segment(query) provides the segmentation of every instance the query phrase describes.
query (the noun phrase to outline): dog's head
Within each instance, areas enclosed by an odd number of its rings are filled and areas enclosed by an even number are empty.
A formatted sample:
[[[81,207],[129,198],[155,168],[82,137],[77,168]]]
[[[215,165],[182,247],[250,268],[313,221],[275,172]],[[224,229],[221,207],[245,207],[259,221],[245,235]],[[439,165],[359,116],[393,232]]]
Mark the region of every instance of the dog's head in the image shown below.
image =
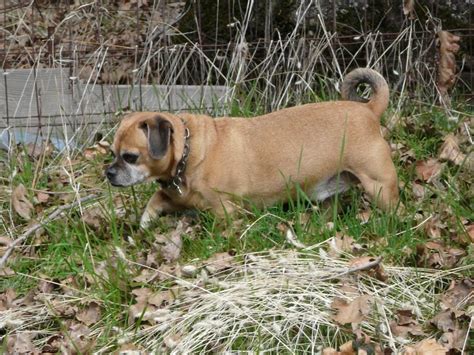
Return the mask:
[[[111,184],[115,186],[129,186],[155,179],[169,179],[183,153],[184,145],[184,125],[179,118],[173,115],[147,112],[129,114],[122,121],[116,133],[112,147],[112,151],[115,157],[113,163],[106,168],[106,175]]]

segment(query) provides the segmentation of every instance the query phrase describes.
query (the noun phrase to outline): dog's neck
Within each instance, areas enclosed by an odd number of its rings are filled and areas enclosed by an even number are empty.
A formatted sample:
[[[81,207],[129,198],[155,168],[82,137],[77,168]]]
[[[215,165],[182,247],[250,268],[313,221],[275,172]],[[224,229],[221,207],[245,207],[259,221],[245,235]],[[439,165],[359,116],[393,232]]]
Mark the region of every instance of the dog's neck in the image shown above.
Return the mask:
[[[190,138],[190,132],[188,128],[187,129],[186,124],[183,120],[183,124],[185,128],[184,145],[183,154],[176,167],[175,173],[169,180],[165,180],[159,179],[158,181],[163,189],[170,190],[175,190],[180,196],[183,193],[182,188],[185,183],[185,175],[186,166],[190,151],[190,146],[189,142]]]

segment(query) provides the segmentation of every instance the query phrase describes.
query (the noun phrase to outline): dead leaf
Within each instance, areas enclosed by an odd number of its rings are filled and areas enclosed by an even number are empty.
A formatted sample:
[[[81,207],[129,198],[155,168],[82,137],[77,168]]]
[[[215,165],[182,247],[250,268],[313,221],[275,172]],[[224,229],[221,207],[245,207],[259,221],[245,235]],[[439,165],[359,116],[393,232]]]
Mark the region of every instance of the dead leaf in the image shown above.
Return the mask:
[[[233,265],[234,259],[234,257],[227,252],[223,252],[221,253],[217,253],[210,257],[210,258],[206,260],[204,264],[208,272],[212,274],[222,271],[229,268]]]
[[[364,224],[368,223],[369,220],[372,212],[369,210],[365,210],[367,211],[363,211],[357,214],[356,217],[362,223],[360,224]]]
[[[343,325],[349,323],[360,323],[365,317],[370,312],[371,308],[372,297],[368,295],[362,295],[349,302],[347,300],[339,298],[335,298],[331,305],[331,308],[337,311],[336,315],[332,317],[335,321]]]
[[[403,12],[405,16],[409,17],[410,20],[414,20],[416,17],[415,18],[414,7],[415,1],[413,0],[404,0],[403,3]]]
[[[415,316],[411,310],[397,310],[397,321],[390,322],[390,328],[392,333],[397,337],[407,337],[408,333],[414,336],[424,336],[426,335],[423,331],[421,326],[415,318]]]
[[[23,218],[26,220],[30,220],[32,211],[33,211],[33,207],[32,203],[28,200],[27,195],[27,191],[23,184],[19,184],[12,192],[12,202],[14,210]]]
[[[93,208],[88,208],[84,210],[82,216],[82,220],[89,226],[95,229],[96,230],[100,230],[104,225],[104,218],[102,209],[99,207],[91,207]]]
[[[426,193],[426,188],[421,184],[414,182],[412,184],[412,192],[415,197],[419,199],[423,199],[425,197]]]
[[[181,336],[177,334],[172,334],[167,336],[162,340],[167,348],[171,350],[175,348],[180,342],[181,338]]]
[[[446,332],[440,337],[439,342],[445,347],[450,350],[452,349],[461,350],[463,349],[464,344],[467,335],[468,329],[461,329],[457,327],[452,331]]]
[[[435,339],[425,339],[420,342],[414,345],[410,346],[406,346],[402,354],[407,355],[445,355],[449,350],[437,343]]]
[[[442,99],[446,104],[450,105],[450,100],[448,92],[454,85],[457,78],[456,71],[456,54],[459,50],[460,46],[459,45],[460,37],[453,34],[447,31],[439,31],[438,34],[439,52],[437,85]]]
[[[381,281],[386,281],[388,278],[383,267],[380,262],[369,269],[361,270],[361,271],[366,273],[370,276],[375,278]],[[351,268],[363,268],[367,265],[374,262],[376,259],[375,257],[365,256],[361,256],[363,257],[358,257],[350,260],[348,264]]]
[[[298,240],[297,237],[292,228],[287,227],[285,235],[285,238],[287,242],[295,247],[295,248],[302,249],[306,248],[306,245],[305,245]]]
[[[46,193],[42,192],[38,192],[36,196],[38,203],[42,204],[46,203],[49,199],[50,195]]]
[[[41,293],[50,294],[53,292],[56,285],[46,279],[42,279],[38,284],[38,289]]]
[[[152,294],[148,299],[148,303],[159,308],[163,308],[168,306],[172,304],[177,298],[181,292],[181,288],[177,286],[172,287],[172,288]]]
[[[55,315],[68,318],[74,317],[78,310],[77,306],[66,303],[56,299],[52,299],[54,300],[48,301],[51,306],[51,309]]]
[[[467,156],[461,152],[458,143],[457,138],[452,134],[450,134],[445,137],[444,142],[440,149],[439,158],[441,160],[445,160],[450,161],[457,165],[461,165]]]
[[[52,143],[48,141],[41,140],[40,142],[34,143],[29,143],[25,145],[25,150],[27,154],[30,158],[37,159],[44,155],[44,157],[48,157],[51,156],[52,152],[54,151],[54,147]]]
[[[63,335],[57,334],[49,337],[46,342],[41,349],[41,354],[52,354],[59,353],[61,348],[62,343],[64,343]]]
[[[437,328],[445,332],[453,331],[455,328],[455,314],[451,310],[447,310],[442,312],[438,314],[430,320],[429,319],[430,324],[434,325]]]
[[[70,325],[68,331],[68,335],[65,336],[65,339],[67,339],[67,343],[65,345],[67,353],[77,353],[78,351],[81,353],[89,353],[93,347],[95,343],[95,338],[90,336],[91,330],[85,325],[81,323],[74,323]]]
[[[355,350],[353,346],[353,342],[352,340],[348,342],[347,342],[340,346],[340,351],[335,350],[337,349],[329,348],[323,349],[322,354],[323,355],[354,355],[358,354],[356,350]]]
[[[381,348],[378,344],[373,344],[368,336],[363,337],[365,338],[357,338],[359,339],[349,341],[340,346],[338,351],[332,348],[327,348],[322,350],[322,354],[329,355],[365,355],[369,354],[378,355],[383,355],[384,353]]]
[[[437,241],[430,241],[422,245],[417,245],[417,257],[419,266],[424,265],[434,268],[451,268],[455,266],[466,253],[464,250],[455,248],[449,248],[445,246],[443,242]]]
[[[464,305],[470,305],[474,304],[474,285],[472,281],[468,279],[464,279],[459,281],[452,281],[452,282],[449,288],[443,295],[441,299],[441,304],[444,309],[449,309],[454,310],[463,308]]]
[[[330,240],[328,254],[333,257],[338,257],[344,252],[348,252],[352,253],[358,251],[363,248],[358,243],[357,245],[352,237],[338,232],[335,237]]]
[[[84,149],[83,154],[84,158],[87,160],[92,160],[99,156],[103,156],[108,154],[110,151],[110,145],[107,141],[102,141],[97,143],[90,147]]]
[[[80,313],[76,314],[76,319],[81,322],[85,324],[87,326],[89,326],[96,323],[100,320],[101,315],[101,311],[100,306],[99,304],[95,302],[91,302],[87,307],[83,309]]]
[[[187,227],[187,223],[180,219],[175,229],[168,235],[159,234],[155,236],[155,245],[158,244],[159,246],[160,253],[163,258],[167,263],[171,263],[178,260],[181,252],[182,244],[182,235]]]
[[[431,182],[441,174],[443,166],[437,159],[432,158],[426,161],[417,161],[416,164],[416,169],[415,167],[417,177],[422,181]]]
[[[12,242],[12,239],[6,236],[0,236],[0,256],[4,254],[4,253],[8,248]]]
[[[121,345],[117,353],[113,353],[119,355],[131,355],[138,354],[136,355],[145,354],[145,352],[142,346],[135,344],[131,343],[127,343],[122,345]]]
[[[471,224],[465,227],[466,231],[466,232],[468,235],[470,239],[471,243],[474,243],[474,224]]]
[[[17,296],[15,291],[11,288],[9,288],[5,290],[5,292],[0,294],[0,311],[4,311],[8,309],[12,306],[12,302],[16,299]]]
[[[440,222],[439,217],[435,216],[427,221],[424,226],[424,228],[428,236],[433,239],[439,239],[441,236],[441,230],[446,228],[446,225]]]
[[[34,345],[33,346],[32,340],[36,334],[28,332],[19,332],[8,337],[7,344],[7,352],[10,354],[33,354],[38,352]]]

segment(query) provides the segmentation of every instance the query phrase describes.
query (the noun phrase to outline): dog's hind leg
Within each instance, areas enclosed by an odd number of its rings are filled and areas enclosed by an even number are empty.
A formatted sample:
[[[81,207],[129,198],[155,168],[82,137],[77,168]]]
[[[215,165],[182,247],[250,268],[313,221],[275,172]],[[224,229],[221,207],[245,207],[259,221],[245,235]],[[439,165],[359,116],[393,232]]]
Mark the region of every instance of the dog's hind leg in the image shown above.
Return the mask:
[[[385,210],[396,209],[399,200],[398,181],[397,174],[393,163],[391,159],[390,149],[385,142],[381,142],[379,149],[374,149],[372,153],[366,153],[361,159],[357,165],[357,169],[352,170],[353,174],[359,179],[364,189],[375,203],[381,208]]]

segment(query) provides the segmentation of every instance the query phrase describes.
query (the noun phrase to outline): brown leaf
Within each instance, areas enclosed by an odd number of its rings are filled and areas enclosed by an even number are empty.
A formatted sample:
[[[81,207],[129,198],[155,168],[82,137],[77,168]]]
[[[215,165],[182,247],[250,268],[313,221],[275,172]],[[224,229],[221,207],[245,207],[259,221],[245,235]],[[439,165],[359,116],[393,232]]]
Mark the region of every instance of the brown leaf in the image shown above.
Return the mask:
[[[424,186],[424,185],[414,182],[412,184],[412,192],[415,197],[419,199],[423,199],[424,198],[426,193],[426,189]]]
[[[352,340],[348,342],[347,342],[340,346],[340,351],[338,351],[332,348],[329,348],[323,349],[322,354],[325,355],[356,355],[357,351],[355,350],[353,345],[353,341]]]
[[[428,236],[433,239],[439,239],[441,236],[441,231],[447,227],[446,225],[441,222],[438,216],[435,216],[427,221],[424,226],[424,228]]]
[[[447,160],[452,162],[457,165],[461,165],[467,156],[461,152],[458,143],[457,138],[452,134],[450,134],[445,137],[444,142],[440,149],[439,160]]]
[[[32,340],[34,337],[34,333],[24,332],[20,332],[8,337],[7,344],[7,350],[8,354],[33,354],[38,352],[34,345],[33,346]]]
[[[143,347],[137,344],[130,343],[126,343],[126,344],[121,345],[117,353],[113,353],[116,354],[122,355],[143,354],[141,353],[145,354]]]
[[[104,225],[104,221],[103,212],[101,208],[99,207],[91,207],[93,208],[88,208],[84,210],[82,216],[82,220],[89,226],[97,230],[101,229]]]
[[[44,293],[48,294],[52,293],[55,287],[55,284],[46,279],[42,279],[38,284],[38,290],[42,293]]]
[[[365,224],[368,223],[369,220],[372,212],[370,210],[366,210],[361,212],[356,215],[356,219],[357,217],[361,223],[361,224]]]
[[[16,299],[17,296],[15,291],[11,288],[9,288],[5,290],[5,292],[0,294],[0,311],[4,311],[8,309],[12,306],[12,302]]]
[[[101,312],[100,305],[95,302],[91,302],[87,307],[83,309],[80,313],[76,314],[76,319],[83,323],[87,326],[89,326],[96,323],[100,320],[101,314]]]
[[[36,159],[40,158],[43,154],[46,157],[52,156],[51,155],[54,150],[54,147],[50,141],[46,142],[42,140],[41,142],[33,143],[29,143],[25,145],[25,150],[29,157]]]
[[[405,16],[408,16],[411,20],[415,19],[414,11],[414,7],[415,1],[413,0],[404,0],[403,3],[403,12]]]
[[[354,252],[362,248],[360,245],[355,243],[353,237],[340,233],[336,233],[335,237],[330,240],[329,246],[329,250],[328,254],[333,257],[338,257],[344,252]]]
[[[440,175],[443,167],[441,163],[439,163],[437,159],[432,158],[426,161],[417,161],[415,171],[416,169],[416,174],[419,179],[423,181],[431,182]]]
[[[448,349],[437,343],[435,339],[425,339],[420,342],[412,346],[406,346],[402,354],[407,355],[444,355],[447,353]]]
[[[110,150],[110,145],[107,141],[102,141],[90,147],[84,149],[83,154],[84,158],[87,160],[92,160],[99,156],[103,156],[108,154]]]
[[[462,350],[465,342],[468,330],[467,328],[465,329],[461,329],[457,327],[452,331],[448,332],[446,332],[440,337],[439,342],[445,347],[450,350],[453,349]]]
[[[409,334],[416,336],[422,336],[427,335],[423,331],[421,326],[419,324],[411,310],[397,310],[397,320],[395,323],[394,321],[390,322],[390,327],[391,331],[395,336],[400,337],[405,337]]]
[[[0,255],[1,257],[8,248],[12,242],[12,239],[6,236],[0,236]]]
[[[56,299],[54,299],[48,303],[51,305],[51,310],[53,311],[55,315],[63,317],[70,318],[74,316],[77,312],[78,310],[77,306],[66,303]]]
[[[217,253],[212,256],[204,262],[206,268],[211,274],[219,272],[229,268],[233,265],[234,259],[234,257],[227,252],[223,252],[221,253]]]
[[[434,241],[430,241],[422,245],[417,245],[417,256],[419,265],[427,264],[427,266],[434,268],[451,268],[455,266],[459,261],[466,253],[464,250],[455,248],[447,248],[442,242]]]
[[[33,210],[33,206],[31,202],[27,199],[27,193],[26,189],[22,183],[13,190],[12,195],[12,202],[14,210],[23,218],[26,220],[31,220],[31,214]]]
[[[362,295],[349,302],[347,300],[339,298],[335,298],[331,305],[331,308],[337,311],[336,315],[332,317],[335,321],[343,325],[349,323],[360,323],[370,311],[371,305],[372,297],[368,295]]]
[[[361,271],[381,281],[386,281],[388,278],[383,267],[381,263],[378,264],[369,269]],[[352,268],[364,268],[364,266],[369,264],[375,261],[377,259],[374,257],[367,256],[358,257],[353,259],[349,261],[348,265]]]
[[[474,224],[469,224],[471,225],[466,226],[466,232],[468,235],[470,239],[471,243],[474,243]]]
[[[171,350],[173,349],[180,343],[181,337],[179,334],[171,334],[163,338],[164,345]]]
[[[70,325],[68,331],[68,335],[66,336],[67,342],[65,346],[67,350],[67,353],[77,353],[78,350],[81,353],[88,353],[93,347],[95,343],[95,338],[90,336],[91,331],[87,326],[81,323],[74,323]]]
[[[468,279],[465,279],[460,281],[452,281],[450,288],[446,291],[442,297],[441,301],[441,305],[446,309],[451,309],[453,310],[462,308],[465,305],[470,305],[474,303],[474,285],[472,281]]]
[[[167,263],[171,263],[179,259],[182,247],[182,239],[181,237],[185,230],[188,225],[182,220],[180,220],[177,225],[175,229],[168,235],[159,234],[155,236],[155,244],[160,245],[160,253]]]
[[[38,192],[36,196],[38,203],[42,204],[46,203],[49,199],[50,195],[46,193],[42,192]]]
[[[163,308],[168,306],[174,302],[177,298],[181,292],[181,288],[177,287],[179,286],[175,286],[167,290],[162,291],[155,293],[148,298],[148,303],[159,308]]]
[[[455,314],[451,310],[447,310],[442,312],[438,314],[430,320],[429,321],[430,323],[436,327],[444,332],[453,331],[455,328]]]

